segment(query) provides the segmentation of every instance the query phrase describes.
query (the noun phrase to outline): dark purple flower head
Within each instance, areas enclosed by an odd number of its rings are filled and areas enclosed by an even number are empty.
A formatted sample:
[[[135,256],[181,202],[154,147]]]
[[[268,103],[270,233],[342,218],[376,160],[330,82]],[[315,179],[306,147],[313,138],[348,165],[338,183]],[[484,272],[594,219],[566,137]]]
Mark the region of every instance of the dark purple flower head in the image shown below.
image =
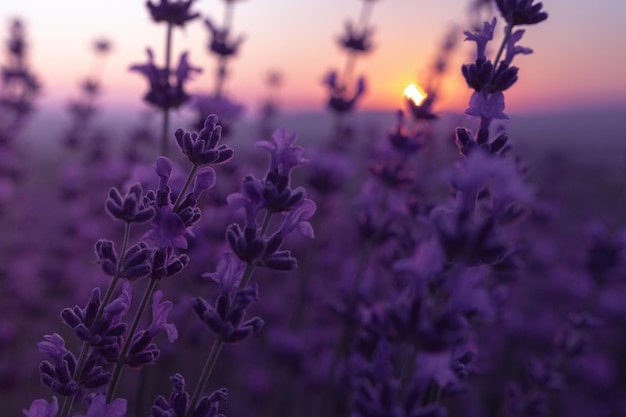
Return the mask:
[[[432,107],[436,98],[436,94],[431,92],[427,96],[420,104],[415,103],[413,99],[407,97],[406,100],[408,106],[411,113],[416,120],[433,120],[439,117],[432,111]]]
[[[493,73],[493,65],[491,61],[484,58],[480,58],[471,64],[465,64],[461,66],[462,73],[469,87],[470,87],[476,91],[482,91],[489,83]]]
[[[344,35],[339,40],[340,46],[351,52],[362,53],[366,53],[370,51],[372,47],[371,37],[373,33],[373,28],[364,28],[363,30],[359,31],[353,26],[351,22],[346,22],[345,27],[346,30]]]
[[[151,272],[150,258],[151,250],[144,242],[139,242],[127,249],[119,272],[119,276],[127,279],[131,281],[147,277]]]
[[[536,24],[547,19],[548,15],[546,12],[542,12],[542,3],[533,4],[534,0],[495,0],[497,6],[502,15],[509,25],[527,25]]]
[[[79,339],[94,346],[104,347],[116,343],[118,338],[124,334],[126,330],[126,325],[119,323],[113,325],[113,318],[110,314],[104,315],[96,322],[97,313],[101,305],[100,292],[98,288],[93,291],[86,307],[81,309],[78,305],[72,308],[66,308],[61,312],[61,316],[64,323],[73,328]]]
[[[100,39],[95,40],[93,44],[94,51],[98,54],[102,54],[102,55],[106,54],[110,52],[112,48],[112,44],[109,40],[104,38],[100,38]]]
[[[243,35],[234,40],[229,39],[229,33],[228,29],[220,29],[210,20],[206,18],[205,24],[211,33],[211,39],[209,43],[209,50],[218,55],[224,57],[236,55],[238,48],[245,38]]]
[[[186,416],[189,405],[189,396],[185,389],[185,383],[184,379],[179,373],[169,378],[172,383],[172,388],[169,400],[162,396],[158,396],[155,400],[150,412],[150,417],[182,417]],[[215,391],[209,395],[201,398],[195,410],[189,415],[192,417],[224,417],[218,411],[219,402],[225,402],[228,398],[228,391],[224,387]]]
[[[37,343],[40,352],[50,357],[52,362],[45,360],[40,363],[39,368],[41,382],[57,393],[64,396],[69,396],[78,393],[80,389],[79,385],[73,378],[77,363],[75,356],[65,348],[65,341],[60,335],[56,334],[43,336],[47,341]]]
[[[152,266],[151,279],[161,279],[175,275],[181,272],[189,263],[189,257],[185,254],[178,255],[174,254],[174,250],[173,246],[168,246],[164,247],[153,249],[151,259]]]
[[[338,82],[336,71],[331,71],[324,80],[324,84],[329,88],[330,97],[328,101],[328,108],[339,114],[346,113],[354,109],[357,102],[366,90],[366,85],[365,78],[361,77],[357,80],[356,88],[352,94],[349,94],[345,85]]]
[[[159,4],[155,5],[150,0],[146,4],[153,20],[156,22],[166,22],[172,24],[172,25],[183,26],[188,22],[196,18],[201,14],[197,13],[191,13],[189,10],[194,0],[178,0],[174,1],[168,0],[159,0]]]
[[[244,321],[246,313],[246,309],[259,298],[256,284],[245,288],[237,290],[233,298],[228,293],[219,295],[214,306],[210,305],[207,301],[200,297],[193,298],[193,307],[194,311],[207,328],[216,333],[218,337],[227,343],[236,343],[257,333],[262,329],[264,322],[261,318],[257,317]]]
[[[143,206],[143,191],[141,185],[139,183],[132,185],[124,196],[114,187],[109,190],[109,194],[106,203],[105,207],[108,213],[113,217],[128,223],[134,222],[139,223],[143,223],[148,221],[154,216],[155,212],[154,208]]]
[[[185,132],[183,129],[178,129],[175,133],[176,141],[182,152],[193,164],[198,165],[217,164],[225,162],[229,160],[233,157],[233,149],[225,145],[217,146],[221,138],[221,126],[217,125],[218,117],[213,114],[206,118],[203,129],[196,133]]]
[[[157,67],[154,63],[154,57],[150,48],[147,49],[148,59],[148,63],[132,65],[128,70],[138,72],[145,76],[149,84],[150,89],[144,96],[144,100],[154,106],[160,109],[166,109],[177,108],[189,100],[190,96],[185,92],[184,87],[185,82],[190,78],[191,73],[196,72],[201,72],[200,68],[193,67],[188,63],[187,54],[186,52],[182,54],[177,68],[174,73],[176,77],[176,82],[170,82],[170,76],[172,73],[162,68]]]

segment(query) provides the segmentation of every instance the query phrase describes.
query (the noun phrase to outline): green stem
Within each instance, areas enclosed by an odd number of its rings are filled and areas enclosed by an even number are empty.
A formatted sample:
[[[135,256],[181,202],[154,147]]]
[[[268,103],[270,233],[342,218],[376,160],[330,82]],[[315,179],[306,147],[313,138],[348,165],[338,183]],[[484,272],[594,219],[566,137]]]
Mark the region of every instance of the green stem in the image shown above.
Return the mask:
[[[172,31],[173,27],[172,23],[168,23],[167,26],[166,36],[165,57],[165,74],[167,74],[167,81],[169,86],[169,78],[171,63],[172,35]],[[162,134],[161,139],[161,155],[167,156],[168,150],[168,142],[169,120],[169,108],[165,108],[163,111]]]
[[[93,322],[93,324],[97,323],[101,318],[104,313],[105,308],[109,303],[112,297],[112,295],[120,278],[119,273],[124,260],[125,254],[130,239],[131,223],[126,221],[120,256],[117,263],[116,272],[109,285]],[[84,366],[88,356],[89,344],[84,341],[80,353],[77,363],[76,370],[73,376],[75,378],[81,375],[84,369]],[[76,396],[71,396],[69,397],[65,397],[59,417],[68,417],[72,409],[74,401]]]
[[[126,359],[133,340],[133,338],[144,311],[155,290],[159,280],[151,279],[146,289],[143,297],[134,318],[115,366],[113,373],[112,379],[109,385],[106,396],[107,400],[107,404],[111,402],[115,394]]]

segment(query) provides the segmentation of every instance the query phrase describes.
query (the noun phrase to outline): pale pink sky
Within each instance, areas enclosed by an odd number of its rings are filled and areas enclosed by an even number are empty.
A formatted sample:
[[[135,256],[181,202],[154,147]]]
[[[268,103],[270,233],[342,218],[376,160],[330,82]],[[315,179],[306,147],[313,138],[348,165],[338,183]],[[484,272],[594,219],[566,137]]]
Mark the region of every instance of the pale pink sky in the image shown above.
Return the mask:
[[[144,49],[152,46],[159,64],[163,59],[165,26],[151,23],[144,1],[118,0],[3,0],[0,4],[0,37],[6,38],[9,19],[20,16],[26,21],[31,47],[33,68],[44,84],[45,93],[41,101],[44,106],[61,105],[77,94],[79,80],[88,73],[92,64],[91,43],[94,38],[107,37],[114,42],[114,51],[102,70],[105,93],[102,98],[103,105],[141,108],[140,99],[146,88],[146,83],[139,75],[126,71],[129,65],[146,61]],[[626,2],[611,0],[544,0],[544,8],[551,17],[539,25],[528,27],[522,44],[535,50],[534,55],[518,57],[520,81],[506,94],[508,110],[529,112],[563,108],[626,103],[626,46],[623,40],[626,36],[622,20],[626,13]],[[253,109],[266,94],[264,79],[269,69],[280,70],[286,79],[280,93],[283,111],[323,109],[326,93],[320,81],[329,69],[342,69],[346,57],[336,44],[346,19],[357,19],[361,6],[361,0],[248,0],[235,3],[234,34],[244,33],[247,38],[233,62],[226,89],[229,96]],[[467,29],[467,0],[381,0],[375,2],[371,19],[376,31],[374,38],[376,49],[364,59],[358,61],[356,73],[368,76],[368,93],[358,107],[366,109],[392,109],[401,105],[402,92],[409,83],[423,80],[437,48],[450,25],[457,24],[461,31]],[[175,57],[183,50],[189,50],[191,63],[204,68],[205,72],[188,85],[191,91],[212,91],[215,59],[206,52],[207,31],[199,19],[181,31],[176,29],[174,39]],[[459,66],[470,59],[473,44],[465,43],[458,49],[438,105],[440,109],[463,110],[470,94],[460,75]],[[194,9],[220,23],[223,18],[224,2],[216,0],[197,0]],[[500,35],[504,24],[500,21],[496,32]]]

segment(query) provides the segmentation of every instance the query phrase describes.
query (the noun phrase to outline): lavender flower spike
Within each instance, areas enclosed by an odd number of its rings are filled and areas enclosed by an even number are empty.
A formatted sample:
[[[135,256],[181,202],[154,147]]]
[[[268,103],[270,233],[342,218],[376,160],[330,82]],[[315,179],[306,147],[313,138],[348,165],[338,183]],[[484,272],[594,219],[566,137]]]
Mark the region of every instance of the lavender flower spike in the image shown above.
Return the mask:
[[[271,159],[269,169],[270,171],[281,168],[280,171],[282,175],[288,175],[293,168],[303,165],[309,161],[302,157],[303,147],[293,145],[297,139],[296,131],[290,134],[285,128],[279,128],[272,136],[274,143],[266,141],[258,141],[256,147],[267,150],[270,154]]]
[[[217,146],[221,136],[221,126],[217,125],[218,119],[216,115],[212,114],[206,118],[203,129],[199,132],[190,133],[186,132],[182,129],[178,129],[175,133],[176,140],[182,151],[192,163],[199,166],[203,165],[223,163],[231,159],[234,153],[232,149],[225,145]]]
[[[201,14],[197,13],[191,13],[189,10],[194,0],[185,1],[178,0],[174,1],[166,0],[160,0],[158,5],[153,4],[149,0],[146,4],[153,20],[156,22],[161,22],[163,21],[173,25],[184,26],[187,22],[196,18]]]
[[[509,25],[513,26],[518,25],[527,25],[536,24],[547,19],[548,15],[546,12],[542,12],[542,3],[532,4],[534,0],[494,0],[497,6],[502,15]]]

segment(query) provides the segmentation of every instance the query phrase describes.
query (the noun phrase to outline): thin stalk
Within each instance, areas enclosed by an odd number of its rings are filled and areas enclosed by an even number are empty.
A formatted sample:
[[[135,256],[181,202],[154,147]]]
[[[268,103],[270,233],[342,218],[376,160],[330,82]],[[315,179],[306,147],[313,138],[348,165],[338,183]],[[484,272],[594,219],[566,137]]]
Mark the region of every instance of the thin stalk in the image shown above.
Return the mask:
[[[155,290],[159,280],[151,279],[146,289],[143,297],[134,318],[117,361],[114,368],[113,375],[106,394],[107,403],[111,402],[117,388],[124,365],[126,359],[133,340],[133,338],[144,311]]]
[[[203,368],[197,384],[192,395],[187,412],[185,417],[189,417],[197,407],[200,395],[203,393],[210,378],[221,351],[224,345],[224,341],[220,339],[215,339],[212,345],[207,359]],[[237,290],[242,289],[246,287],[251,277],[256,264],[252,262],[247,265]],[[271,211],[267,211],[261,228],[261,236],[263,236],[267,230],[273,213]]]
[[[109,303],[118,281],[120,280],[119,273],[130,238],[131,223],[126,222],[122,244],[122,248],[120,256],[117,263],[116,272],[109,285],[93,322],[94,324],[98,322],[104,313],[104,309]],[[73,377],[79,376],[83,371],[85,363],[87,359],[89,348],[89,344],[84,341],[81,350]],[[67,397],[65,396],[59,417],[68,417],[72,409],[75,398],[75,396]]]
[[[189,403],[189,407],[185,416],[188,417],[192,414],[196,407],[200,396],[206,387],[218,358],[224,343],[222,339],[216,339],[211,347],[209,354],[202,371],[200,378]]]
[[[176,199],[173,206],[173,211],[177,210],[182,202],[185,196],[186,192],[195,176],[200,166],[196,164],[194,164],[191,169],[185,181],[185,182]]]
[[[220,98],[223,93],[224,82],[226,77],[227,71],[227,67],[228,59],[224,55],[219,57],[217,72],[216,77],[215,97]],[[234,2],[226,2],[224,20],[224,32],[227,37],[230,32],[232,25],[234,10]]]
[[[501,44],[494,60],[492,77],[487,84],[485,88],[486,91],[489,92],[493,82],[494,76],[503,53],[509,38],[511,35],[513,29],[513,25],[507,25],[505,30],[505,34]]]
[[[167,80],[169,86],[169,79],[171,63],[172,35],[173,26],[172,23],[168,23],[166,33],[165,60],[165,72]],[[169,120],[169,108],[164,108],[163,111],[162,134],[161,139],[161,155],[167,156],[168,150],[168,142]]]

